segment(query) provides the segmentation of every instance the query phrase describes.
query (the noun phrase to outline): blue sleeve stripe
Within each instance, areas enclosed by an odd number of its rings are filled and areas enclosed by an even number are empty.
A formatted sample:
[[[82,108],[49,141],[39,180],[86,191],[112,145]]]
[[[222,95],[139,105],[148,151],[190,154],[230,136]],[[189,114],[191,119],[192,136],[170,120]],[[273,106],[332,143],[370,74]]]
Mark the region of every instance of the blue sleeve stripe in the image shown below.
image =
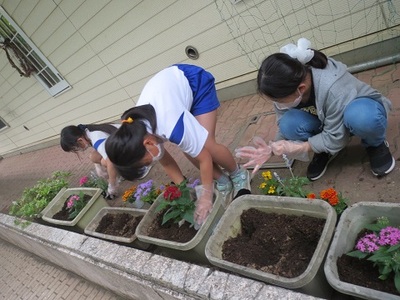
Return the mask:
[[[184,126],[183,119],[184,113],[182,113],[175,126],[172,132],[171,133],[169,140],[173,143],[179,145],[182,139],[184,131]]]
[[[93,146],[93,147],[97,150],[101,143],[105,141],[105,137],[104,139],[101,139],[97,140]]]

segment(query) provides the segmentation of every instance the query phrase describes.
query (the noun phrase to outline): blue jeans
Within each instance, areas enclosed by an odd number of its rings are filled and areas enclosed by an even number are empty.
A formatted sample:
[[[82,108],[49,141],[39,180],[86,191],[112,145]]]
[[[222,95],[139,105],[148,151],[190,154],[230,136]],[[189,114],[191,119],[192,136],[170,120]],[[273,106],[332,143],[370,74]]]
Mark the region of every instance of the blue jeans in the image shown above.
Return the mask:
[[[349,130],[350,134],[361,138],[363,145],[366,147],[372,146],[373,147],[379,146],[385,139],[387,124],[386,112],[384,106],[380,103],[372,99],[364,97],[358,98],[350,102],[346,107],[343,113],[343,120],[345,127]],[[322,132],[322,124],[318,117],[307,112],[297,109],[290,109],[283,115],[278,124],[281,134],[288,140],[296,140],[307,141],[308,138]]]

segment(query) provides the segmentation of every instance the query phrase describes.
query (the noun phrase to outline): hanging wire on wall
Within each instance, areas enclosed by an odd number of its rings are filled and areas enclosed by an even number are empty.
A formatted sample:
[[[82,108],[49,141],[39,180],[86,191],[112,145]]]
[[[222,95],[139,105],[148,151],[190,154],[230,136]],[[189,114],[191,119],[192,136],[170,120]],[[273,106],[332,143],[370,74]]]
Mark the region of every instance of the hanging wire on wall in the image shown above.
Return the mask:
[[[11,43],[10,39],[6,38],[2,38],[0,41],[0,46],[5,52],[8,60],[12,67],[17,70],[21,77],[30,77],[30,76],[35,70],[31,63],[30,62],[13,43]],[[18,60],[19,66],[13,61],[12,56],[13,56]]]

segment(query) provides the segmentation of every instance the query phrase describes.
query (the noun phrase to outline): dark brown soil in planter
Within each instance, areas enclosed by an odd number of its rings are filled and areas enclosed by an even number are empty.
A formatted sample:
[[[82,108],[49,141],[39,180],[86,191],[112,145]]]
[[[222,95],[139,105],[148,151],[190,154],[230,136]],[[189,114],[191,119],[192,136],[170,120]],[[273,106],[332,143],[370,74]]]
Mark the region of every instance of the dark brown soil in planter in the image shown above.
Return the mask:
[[[64,204],[61,210],[55,214],[54,214],[52,218],[58,220],[66,221],[70,221],[71,220],[69,217],[69,212],[67,208],[67,204],[69,199],[72,195],[68,197],[64,203]],[[86,201],[84,202],[88,203],[92,197],[91,195],[84,194],[83,201]]]
[[[223,244],[222,251],[222,258],[227,261],[276,275],[288,278],[293,278],[303,274],[310,262],[318,243],[324,227],[326,220],[307,216],[296,216],[262,212],[253,208],[243,212],[241,216],[242,232],[237,237],[229,239]]]
[[[384,281],[379,279],[379,271],[377,267],[373,267],[373,263],[364,259],[360,261],[360,259],[348,256],[345,254],[338,258],[337,263],[339,279],[342,281],[376,290],[393,294],[400,295],[397,291],[394,284],[394,276],[390,276],[388,279]]]
[[[186,222],[181,226],[177,224],[172,222],[168,222],[161,226],[162,220],[163,212],[160,212],[149,227],[147,233],[148,236],[160,239],[172,241],[181,243],[185,243],[193,239],[197,232],[193,227],[190,227],[190,223]]]
[[[95,230],[96,232],[108,235],[130,238],[134,235],[137,226],[143,217],[144,216],[134,216],[130,214],[126,213],[108,213],[103,216],[99,223],[99,224]]]

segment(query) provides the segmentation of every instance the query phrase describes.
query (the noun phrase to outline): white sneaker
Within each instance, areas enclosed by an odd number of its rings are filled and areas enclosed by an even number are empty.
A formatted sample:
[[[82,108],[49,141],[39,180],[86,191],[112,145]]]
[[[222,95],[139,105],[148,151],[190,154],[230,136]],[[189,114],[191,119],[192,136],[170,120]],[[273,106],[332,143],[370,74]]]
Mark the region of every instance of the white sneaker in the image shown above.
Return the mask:
[[[246,189],[250,191],[251,191],[250,178],[250,174],[248,170],[246,169],[241,168],[239,172],[234,176],[230,176],[231,179],[233,183],[234,195],[235,197],[241,189]]]

